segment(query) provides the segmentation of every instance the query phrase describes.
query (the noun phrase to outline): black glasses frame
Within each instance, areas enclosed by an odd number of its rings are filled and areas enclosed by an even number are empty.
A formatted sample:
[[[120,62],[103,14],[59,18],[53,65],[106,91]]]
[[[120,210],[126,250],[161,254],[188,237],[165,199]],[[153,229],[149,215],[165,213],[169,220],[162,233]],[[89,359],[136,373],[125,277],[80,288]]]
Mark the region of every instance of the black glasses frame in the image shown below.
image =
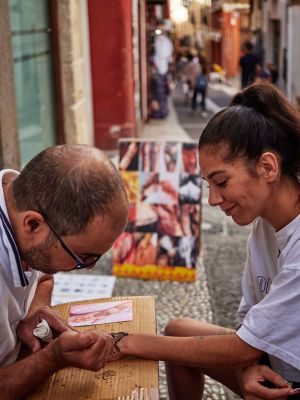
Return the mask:
[[[83,269],[88,268],[96,263],[102,256],[103,255],[93,256],[95,257],[91,260],[87,262],[83,259],[80,258],[64,241],[58,233],[57,233],[49,219],[45,213],[45,212],[40,209],[38,211],[43,217],[45,221],[61,245],[64,250],[73,258],[76,263],[76,265],[71,269]],[[92,256],[87,256],[88,259]]]

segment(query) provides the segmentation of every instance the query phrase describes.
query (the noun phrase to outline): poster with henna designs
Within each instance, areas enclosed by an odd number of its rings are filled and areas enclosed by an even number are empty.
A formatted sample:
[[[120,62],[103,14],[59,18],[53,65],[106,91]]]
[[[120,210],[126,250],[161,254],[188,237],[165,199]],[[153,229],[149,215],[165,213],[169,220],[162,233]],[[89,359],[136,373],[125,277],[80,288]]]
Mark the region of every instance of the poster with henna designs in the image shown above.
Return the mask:
[[[198,161],[197,142],[172,142],[126,139],[121,139],[119,143],[119,169],[125,185],[130,205],[128,224],[124,232],[116,241],[113,248],[113,275],[150,279],[186,281],[194,281],[196,277],[197,261],[200,249],[201,200],[202,184]]]

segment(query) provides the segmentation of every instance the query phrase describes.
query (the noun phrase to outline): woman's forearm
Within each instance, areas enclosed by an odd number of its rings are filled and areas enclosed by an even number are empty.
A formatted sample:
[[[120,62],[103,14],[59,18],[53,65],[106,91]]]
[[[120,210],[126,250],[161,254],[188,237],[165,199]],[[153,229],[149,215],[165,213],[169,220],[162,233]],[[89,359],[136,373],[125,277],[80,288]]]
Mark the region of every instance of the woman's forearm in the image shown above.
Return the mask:
[[[235,334],[226,335],[222,336],[218,335],[206,337],[197,336],[195,337],[181,337],[159,336],[140,334],[133,334],[123,338],[120,342],[120,350],[125,355],[131,355],[148,359],[168,361],[194,367],[213,368],[240,368],[252,365],[254,361],[260,358],[262,352],[256,349],[244,342]]]

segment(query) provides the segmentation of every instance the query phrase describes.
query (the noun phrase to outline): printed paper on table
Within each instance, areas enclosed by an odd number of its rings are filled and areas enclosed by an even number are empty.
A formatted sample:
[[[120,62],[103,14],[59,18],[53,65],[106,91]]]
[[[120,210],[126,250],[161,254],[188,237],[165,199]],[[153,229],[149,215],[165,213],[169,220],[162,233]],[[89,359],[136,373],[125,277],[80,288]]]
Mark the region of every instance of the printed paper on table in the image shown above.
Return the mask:
[[[200,245],[201,191],[201,179],[198,161],[197,142],[167,142],[139,141],[123,139],[120,142],[120,150],[119,169],[124,180],[130,203],[130,209],[129,220],[125,231],[117,240],[113,249],[113,271],[114,275],[151,279],[187,281],[194,281],[196,277],[196,261]]]
[[[54,287],[51,300],[51,305],[54,305],[66,303],[73,301],[84,300],[90,300],[98,298],[107,298],[112,296],[114,286],[116,278],[113,276],[104,275],[80,274],[68,273],[65,272],[61,273],[54,274]]]
[[[124,301],[119,301],[98,303],[77,305],[72,305],[70,308],[69,324],[72,326],[82,326],[102,324],[108,323],[119,322],[131,321],[133,319],[132,312],[132,300],[126,300]]]

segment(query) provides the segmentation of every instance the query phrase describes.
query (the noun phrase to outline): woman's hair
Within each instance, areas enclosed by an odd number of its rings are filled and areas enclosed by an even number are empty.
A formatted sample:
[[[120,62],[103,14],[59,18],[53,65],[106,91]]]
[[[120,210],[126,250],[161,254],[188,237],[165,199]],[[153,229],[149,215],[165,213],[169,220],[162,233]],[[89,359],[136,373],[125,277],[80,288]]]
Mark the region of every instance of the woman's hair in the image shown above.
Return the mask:
[[[281,165],[281,171],[283,175],[295,177],[299,179],[300,169],[300,114],[287,100],[276,87],[269,83],[265,82],[260,82],[252,85],[235,95],[229,107],[219,112],[209,121],[200,138],[198,148],[199,150],[206,145],[224,146],[227,151],[225,159],[229,161],[234,159],[239,156],[245,157],[250,161],[258,161],[262,153],[266,151],[271,151],[275,153],[279,156]]]

